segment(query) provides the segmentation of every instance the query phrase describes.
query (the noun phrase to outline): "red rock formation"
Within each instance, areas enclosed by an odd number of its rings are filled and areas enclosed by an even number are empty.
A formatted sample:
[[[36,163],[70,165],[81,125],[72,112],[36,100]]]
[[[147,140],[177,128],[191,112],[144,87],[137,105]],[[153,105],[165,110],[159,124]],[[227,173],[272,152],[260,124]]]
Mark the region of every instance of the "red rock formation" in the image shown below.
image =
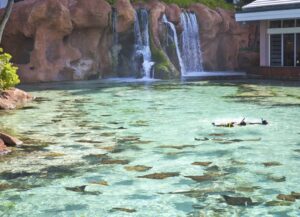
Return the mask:
[[[19,66],[19,74],[22,82],[53,81],[67,80],[86,79],[92,76],[98,76],[100,71],[109,68],[110,62],[109,52],[110,36],[109,26],[110,20],[111,6],[104,0],[46,0],[44,1],[32,0],[16,3],[13,9],[12,16],[5,31],[2,45],[7,52],[11,53],[14,57],[13,61]]]
[[[2,45],[5,50],[13,55],[13,62],[19,66],[19,74],[22,82],[57,81],[96,78],[101,77],[111,71],[112,63],[111,55],[112,43],[111,14],[113,8],[104,0],[27,0],[15,3],[11,16],[4,33]],[[188,9],[197,13],[200,29],[205,70],[224,70],[241,68],[238,59],[242,59],[240,53],[240,48],[252,48],[257,46],[257,36],[252,32],[257,32],[257,27],[246,25],[242,26],[234,22],[234,13],[221,9],[213,10],[201,4],[194,4]],[[122,59],[125,63],[130,61],[130,50],[128,44],[133,42],[134,8],[142,7],[150,10],[150,30],[155,47],[161,49],[160,30],[162,26],[161,17],[165,13],[170,21],[175,24],[178,34],[183,30],[180,24],[180,8],[174,4],[167,5],[156,0],[131,5],[129,0],[117,0],[115,7],[118,12],[117,32],[119,32],[123,48],[129,51],[123,54],[128,58]]]
[[[0,155],[2,155],[6,154],[10,152],[10,149],[7,147],[2,139],[0,139]]]
[[[19,146],[23,144],[23,142],[16,138],[10,135],[0,132],[0,140],[1,140],[6,144],[4,145],[11,146]]]
[[[255,46],[255,42],[253,45],[253,41],[257,32],[252,30],[255,28],[255,25],[242,25],[235,22],[234,12],[221,9],[213,10],[201,4],[195,4],[190,7],[190,10],[194,11],[197,15],[199,21],[199,25],[201,34],[201,46],[203,54],[204,68],[207,70],[233,70],[241,68],[238,60],[240,51],[243,48],[247,48]],[[253,64],[258,64],[254,61],[252,61]]]
[[[0,110],[2,109],[7,110],[14,109],[22,107],[27,103],[31,102],[33,99],[33,97],[29,94],[19,89],[15,88],[12,88],[4,91],[0,91]]]
[[[115,2],[115,7],[117,11],[118,15],[117,32],[120,33],[128,31],[133,26],[135,17],[135,11],[133,7],[128,0],[119,0]]]

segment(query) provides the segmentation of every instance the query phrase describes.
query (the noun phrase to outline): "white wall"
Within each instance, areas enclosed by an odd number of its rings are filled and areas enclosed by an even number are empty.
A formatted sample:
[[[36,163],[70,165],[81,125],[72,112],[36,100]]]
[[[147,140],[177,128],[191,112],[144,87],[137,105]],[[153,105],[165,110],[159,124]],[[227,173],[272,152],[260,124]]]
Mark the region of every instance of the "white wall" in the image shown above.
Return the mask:
[[[0,8],[2,8],[6,7],[7,3],[8,0],[0,0]]]

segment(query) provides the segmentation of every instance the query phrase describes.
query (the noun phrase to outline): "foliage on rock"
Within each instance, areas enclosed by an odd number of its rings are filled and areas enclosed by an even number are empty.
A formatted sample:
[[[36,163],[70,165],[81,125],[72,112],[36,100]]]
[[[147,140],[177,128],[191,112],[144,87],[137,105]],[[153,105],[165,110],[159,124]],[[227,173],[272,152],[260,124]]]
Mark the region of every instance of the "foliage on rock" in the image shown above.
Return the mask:
[[[220,8],[232,10],[234,9],[233,5],[228,3],[224,0],[161,0],[164,2],[168,4],[172,4],[173,3],[178,5],[181,7],[187,7],[194,3],[201,3],[209,7],[214,9],[218,7]],[[114,4],[116,0],[107,0],[110,4]],[[130,2],[141,2],[138,0],[134,0]],[[147,2],[147,0],[144,0],[142,1]]]
[[[12,57],[10,54],[6,53],[4,53],[2,48],[0,48],[0,89],[6,89],[14,86],[20,83],[20,82],[19,78],[17,74],[17,70],[18,68],[14,66],[13,65],[10,61]]]

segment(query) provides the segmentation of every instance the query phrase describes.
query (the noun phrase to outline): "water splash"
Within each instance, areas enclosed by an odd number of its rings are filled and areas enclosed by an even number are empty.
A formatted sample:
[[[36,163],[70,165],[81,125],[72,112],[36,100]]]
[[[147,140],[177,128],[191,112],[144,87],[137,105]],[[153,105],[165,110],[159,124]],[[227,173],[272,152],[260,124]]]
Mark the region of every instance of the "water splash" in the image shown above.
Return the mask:
[[[151,73],[153,68],[154,62],[152,61],[152,57],[150,48],[149,33],[149,26],[148,11],[144,9],[143,9],[136,11],[135,16],[134,30],[135,40],[135,53],[134,55],[135,61],[137,65],[137,71],[141,72],[142,70],[142,77],[145,78],[153,78],[153,73]]]
[[[196,15],[194,13],[182,12],[180,18],[181,16],[181,23],[184,29],[181,38],[182,45],[181,52],[185,69],[186,70],[184,74],[182,74],[183,76],[196,75],[201,75],[201,72],[203,72],[202,57],[202,56],[199,33],[199,29]]]
[[[167,15],[163,15],[163,19],[162,17],[163,23],[164,23],[168,26],[172,33],[172,35],[174,42],[176,50],[176,52],[178,59],[180,67],[181,74],[184,75],[185,73],[185,68],[182,58],[181,53],[179,48],[178,39],[177,33],[174,25],[172,22],[169,22],[166,16]]]

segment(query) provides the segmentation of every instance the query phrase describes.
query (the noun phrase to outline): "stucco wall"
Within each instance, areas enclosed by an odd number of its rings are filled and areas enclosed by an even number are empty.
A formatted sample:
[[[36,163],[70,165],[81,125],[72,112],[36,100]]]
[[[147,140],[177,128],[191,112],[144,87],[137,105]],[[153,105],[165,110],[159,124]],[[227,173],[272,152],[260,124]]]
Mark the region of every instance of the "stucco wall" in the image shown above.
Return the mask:
[[[267,33],[268,25],[268,21],[260,21],[260,66],[269,66],[269,37]]]

